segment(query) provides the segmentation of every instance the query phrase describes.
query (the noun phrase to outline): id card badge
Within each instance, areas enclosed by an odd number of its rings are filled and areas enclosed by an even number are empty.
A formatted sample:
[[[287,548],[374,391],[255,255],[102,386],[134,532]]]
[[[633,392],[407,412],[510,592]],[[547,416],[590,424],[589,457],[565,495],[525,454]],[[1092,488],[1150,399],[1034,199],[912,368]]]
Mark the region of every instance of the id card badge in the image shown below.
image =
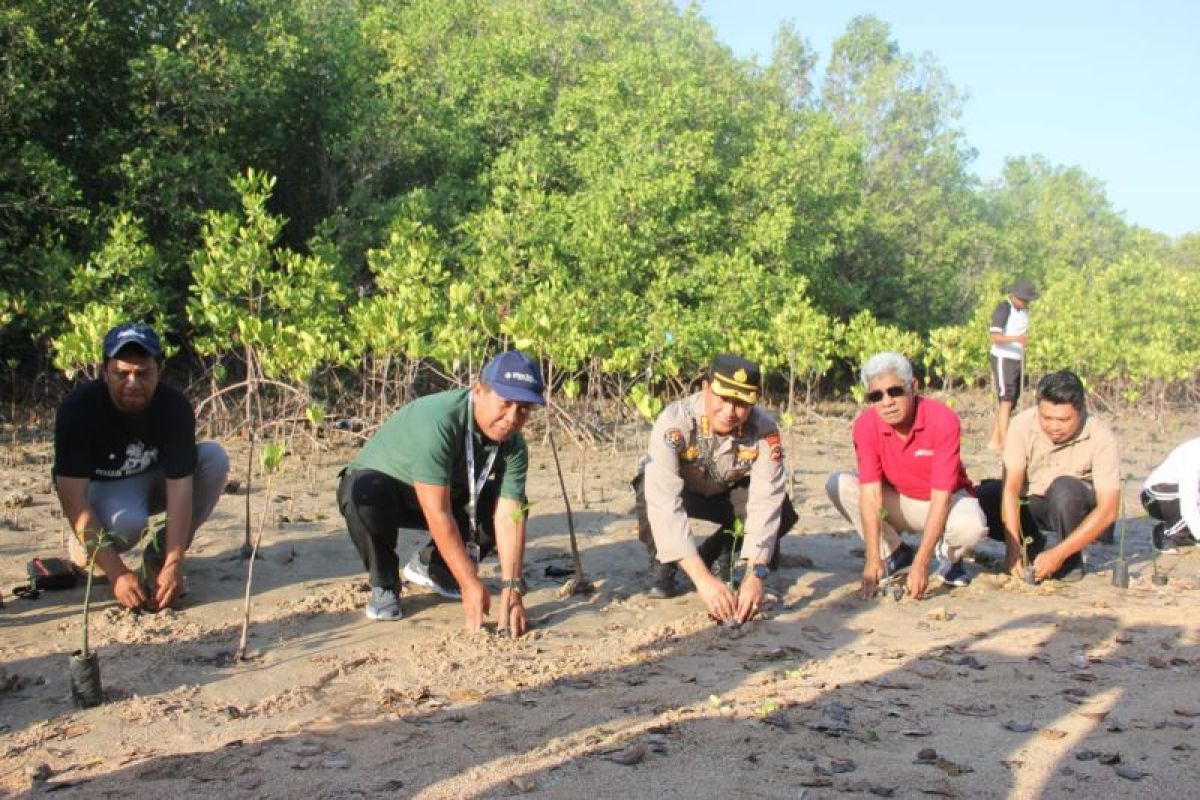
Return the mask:
[[[480,560],[480,546],[475,542],[467,542],[465,545],[467,554],[473,564],[478,567]]]

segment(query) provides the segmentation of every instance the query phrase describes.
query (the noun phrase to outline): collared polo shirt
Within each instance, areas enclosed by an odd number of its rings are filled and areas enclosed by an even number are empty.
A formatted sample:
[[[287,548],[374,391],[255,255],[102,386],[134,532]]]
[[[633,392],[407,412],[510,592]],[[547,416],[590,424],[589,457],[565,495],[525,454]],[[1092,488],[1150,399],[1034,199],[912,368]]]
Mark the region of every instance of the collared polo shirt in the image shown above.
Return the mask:
[[[1008,431],[1004,451],[1004,462],[1006,470],[1023,470],[1026,477],[1022,495],[1044,495],[1053,480],[1064,475],[1090,482],[1096,491],[1120,490],[1119,454],[1116,437],[1104,422],[1089,413],[1078,433],[1062,444],[1056,445],[1043,433],[1038,420],[1038,408],[1034,406],[1014,416]]]
[[[945,490],[952,494],[961,489],[973,491],[960,456],[960,422],[953,410],[938,401],[918,396],[913,424],[907,439],[902,439],[888,423],[881,419],[874,408],[869,408],[856,419],[853,430],[853,439],[856,452],[858,476],[861,483],[886,482],[903,496],[928,501],[932,490]]]
[[[405,484],[422,483],[449,487],[453,505],[465,504],[469,498],[465,437],[469,429],[473,442],[475,469],[478,474],[487,462],[490,453],[499,450],[488,481],[499,481],[499,496],[524,502],[528,462],[527,446],[522,434],[518,433],[501,444],[491,442],[481,435],[468,410],[468,389],[457,389],[424,396],[405,405],[391,416],[367,443],[357,458],[346,467],[347,472],[370,469],[386,474]]]

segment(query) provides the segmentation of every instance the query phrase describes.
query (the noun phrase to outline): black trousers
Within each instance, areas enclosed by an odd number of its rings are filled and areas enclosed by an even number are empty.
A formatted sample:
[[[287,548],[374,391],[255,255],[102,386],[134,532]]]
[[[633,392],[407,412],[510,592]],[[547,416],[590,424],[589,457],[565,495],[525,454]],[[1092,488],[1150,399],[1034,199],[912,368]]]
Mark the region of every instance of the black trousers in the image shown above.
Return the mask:
[[[400,562],[396,552],[399,528],[405,528],[429,531],[429,525],[421,509],[413,487],[381,472],[367,469],[343,474],[339,483],[337,497],[339,511],[345,519],[349,535],[367,570],[371,586],[395,589],[399,587]],[[482,559],[495,549],[494,515],[498,497],[498,488],[493,482],[485,486],[478,499],[478,543]],[[430,542],[423,551],[421,560],[428,565],[431,577],[440,584],[448,586],[457,585],[436,547]],[[452,512],[464,541],[469,537],[468,514],[465,505],[452,506]]]
[[[1060,476],[1050,484],[1044,495],[1029,495],[1019,509],[1022,535],[1033,540],[1028,549],[1031,558],[1047,547],[1046,533],[1054,534],[1059,542],[1070,534],[1096,506],[1095,492],[1090,483],[1071,476]],[[993,479],[982,481],[977,490],[977,497],[987,519],[990,538],[1000,541],[1006,540],[1001,513],[1003,486],[1002,481]],[[1063,570],[1073,565],[1074,559],[1069,559]],[[1106,531],[1113,530],[1111,525]]]
[[[745,521],[749,487],[749,477],[736,484],[727,492],[711,496],[701,495],[684,490],[682,494],[683,505],[688,517],[718,523],[718,529],[700,544],[698,551],[705,564],[710,566],[723,552],[728,552],[734,543],[730,532],[737,518]],[[646,547],[652,561],[656,558],[657,551],[649,521],[644,486],[644,473],[639,473],[631,483],[635,493],[638,522],[638,538]],[[779,540],[794,527],[799,518],[786,494],[781,507],[780,525],[771,562],[771,569],[777,567],[779,547]]]
[[[1168,536],[1184,531],[1191,533],[1182,517],[1177,484],[1159,484],[1141,492],[1141,500],[1143,507],[1151,517],[1165,523],[1165,532]]]

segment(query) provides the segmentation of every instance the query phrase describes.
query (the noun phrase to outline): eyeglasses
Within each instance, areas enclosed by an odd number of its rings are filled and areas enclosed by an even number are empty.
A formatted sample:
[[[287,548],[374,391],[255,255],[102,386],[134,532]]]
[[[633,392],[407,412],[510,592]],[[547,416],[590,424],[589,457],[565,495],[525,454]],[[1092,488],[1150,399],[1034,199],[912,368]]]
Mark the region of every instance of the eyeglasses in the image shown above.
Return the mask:
[[[865,398],[870,403],[877,403],[881,401],[886,393],[887,397],[898,398],[903,396],[907,393],[907,389],[903,386],[899,385],[889,386],[886,390],[873,390],[866,393]]]

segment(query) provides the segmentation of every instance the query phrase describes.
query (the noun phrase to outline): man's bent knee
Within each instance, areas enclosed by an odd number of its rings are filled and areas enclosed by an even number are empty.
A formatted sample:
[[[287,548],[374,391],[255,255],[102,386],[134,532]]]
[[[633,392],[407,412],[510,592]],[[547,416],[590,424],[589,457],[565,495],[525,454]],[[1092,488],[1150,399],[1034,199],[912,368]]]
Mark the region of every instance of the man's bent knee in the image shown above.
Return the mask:
[[[857,485],[857,477],[854,473],[846,471],[838,471],[829,475],[826,481],[825,490],[828,498],[838,512],[848,521],[852,521],[852,517],[848,512],[843,497],[843,493],[849,490],[848,481],[853,480]]]

